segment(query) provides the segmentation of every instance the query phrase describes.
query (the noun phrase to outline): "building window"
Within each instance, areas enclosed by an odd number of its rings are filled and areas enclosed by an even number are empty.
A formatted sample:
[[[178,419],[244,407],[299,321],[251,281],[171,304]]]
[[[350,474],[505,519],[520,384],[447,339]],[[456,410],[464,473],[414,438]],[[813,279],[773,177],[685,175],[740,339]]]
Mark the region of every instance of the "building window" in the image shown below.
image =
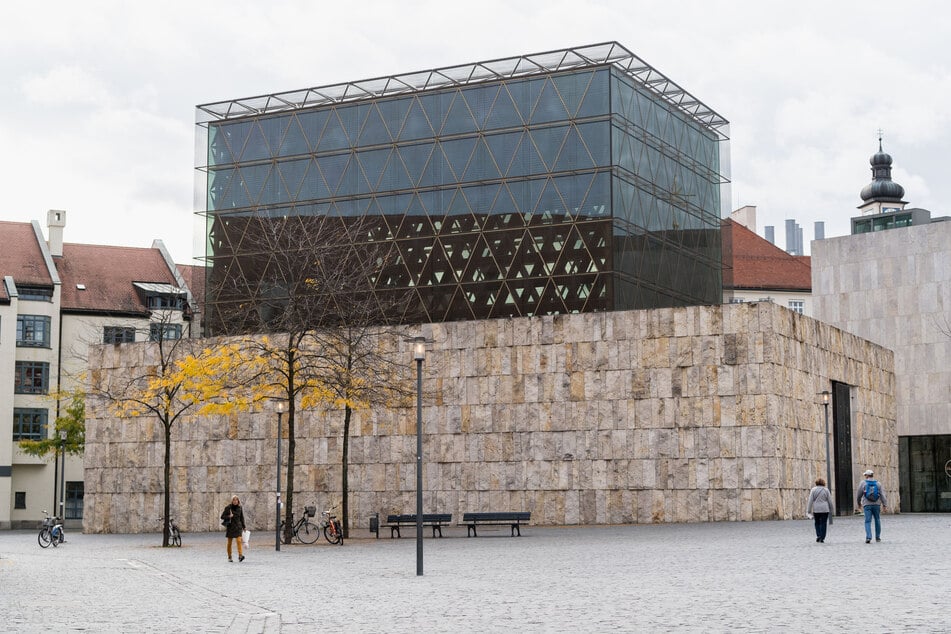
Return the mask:
[[[730,303],[732,304],[736,304],[745,303],[745,299],[741,298],[734,297],[730,299]]]
[[[51,318],[48,316],[34,315],[18,315],[17,320],[16,345],[20,347],[50,347],[50,332]]]
[[[132,343],[135,339],[135,329],[131,327],[105,326],[103,333],[103,343],[108,344],[113,344]]]
[[[64,512],[66,520],[77,520],[83,518],[84,481],[67,481],[65,484],[65,507]]]
[[[182,328],[181,324],[170,324],[154,323],[150,325],[150,336],[149,340],[152,342],[156,342],[161,339],[168,340],[176,340],[181,338]]]
[[[44,286],[17,285],[17,289],[20,300],[44,301],[48,302],[52,301],[53,293],[53,288]]]
[[[46,409],[34,408],[14,408],[13,427],[13,441],[28,440],[41,440],[47,437],[47,419],[48,413]]]
[[[183,296],[179,295],[152,295],[147,297],[147,305],[150,310],[181,310],[183,307]]]
[[[799,301],[793,300],[788,302],[788,307],[795,312],[802,314],[804,313],[804,301]]]
[[[15,491],[14,506],[15,509],[26,509],[26,492],[20,491],[16,492]]]
[[[15,364],[15,375],[14,392],[21,394],[44,394],[48,393],[49,383],[49,363],[44,362],[24,361],[17,361]]]

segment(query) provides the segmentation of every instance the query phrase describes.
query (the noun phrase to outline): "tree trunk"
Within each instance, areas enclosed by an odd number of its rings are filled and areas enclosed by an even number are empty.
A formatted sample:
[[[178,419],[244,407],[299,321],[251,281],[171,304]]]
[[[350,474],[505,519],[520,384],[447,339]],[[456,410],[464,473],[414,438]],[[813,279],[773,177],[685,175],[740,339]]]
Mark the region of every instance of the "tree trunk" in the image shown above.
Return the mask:
[[[288,448],[285,496],[285,514],[284,543],[290,543],[293,535],[293,502],[295,454],[296,445],[295,434],[295,408],[292,400],[290,401],[288,411]]]
[[[345,405],[345,416],[343,430],[342,463],[342,499],[341,506],[343,535],[345,539],[349,539],[348,471],[349,434],[352,410],[349,405]]]
[[[170,472],[171,452],[170,447],[171,425],[171,421],[163,421],[165,446],[164,449],[164,501],[163,536],[162,547],[168,547],[170,535],[169,527],[170,517]]]

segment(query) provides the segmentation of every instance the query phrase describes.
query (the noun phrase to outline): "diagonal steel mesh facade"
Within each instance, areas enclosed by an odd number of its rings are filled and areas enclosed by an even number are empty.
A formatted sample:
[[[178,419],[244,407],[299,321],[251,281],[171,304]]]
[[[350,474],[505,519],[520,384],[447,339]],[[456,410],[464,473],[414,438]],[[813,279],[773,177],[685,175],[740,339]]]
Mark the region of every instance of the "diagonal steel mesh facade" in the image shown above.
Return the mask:
[[[612,43],[199,107],[199,211],[207,220],[209,289],[219,288],[228,271],[266,269],[266,254],[248,252],[253,237],[276,218],[297,217],[347,224],[360,219],[360,231],[347,234],[352,249],[385,249],[387,268],[368,283],[376,293],[410,291],[414,304],[406,319],[441,321],[718,303],[721,296],[719,231],[720,187],[727,180],[721,160],[727,122],[617,44]],[[219,296],[206,298],[211,322]]]

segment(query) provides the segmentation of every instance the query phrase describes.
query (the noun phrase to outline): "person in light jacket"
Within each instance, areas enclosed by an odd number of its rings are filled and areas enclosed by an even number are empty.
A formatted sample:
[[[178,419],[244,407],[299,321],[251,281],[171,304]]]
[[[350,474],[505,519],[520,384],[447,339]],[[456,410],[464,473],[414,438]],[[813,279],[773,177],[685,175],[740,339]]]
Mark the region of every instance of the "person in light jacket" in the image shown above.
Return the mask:
[[[807,506],[807,515],[814,517],[816,537],[816,542],[824,543],[827,532],[828,521],[831,513],[834,507],[830,490],[826,486],[825,480],[821,477],[815,480],[815,484],[810,493]]]
[[[238,496],[234,495],[229,505],[227,505],[221,515],[221,520],[226,526],[227,547],[228,561],[232,562],[232,543],[236,538],[237,542],[238,558],[239,562],[244,560],[242,541],[242,534],[245,528],[244,513]]]
[[[874,518],[875,532],[875,542],[881,542],[881,522],[880,518],[882,510],[887,510],[887,501],[883,488],[874,478],[873,470],[869,469],[864,472],[864,479],[858,487],[856,497],[856,505],[861,507],[863,513],[866,538],[866,544],[871,543],[871,523]],[[869,500],[867,493],[870,488],[875,488],[879,494],[876,500]]]

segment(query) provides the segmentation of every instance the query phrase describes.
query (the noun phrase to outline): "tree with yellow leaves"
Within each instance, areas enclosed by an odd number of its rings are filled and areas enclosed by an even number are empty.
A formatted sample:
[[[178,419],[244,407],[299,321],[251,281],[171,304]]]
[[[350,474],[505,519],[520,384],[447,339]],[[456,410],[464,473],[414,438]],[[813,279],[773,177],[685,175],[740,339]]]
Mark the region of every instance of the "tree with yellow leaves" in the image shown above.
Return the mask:
[[[176,339],[163,339],[147,345],[154,347],[154,361],[135,368],[132,373],[95,373],[90,377],[88,396],[99,401],[120,418],[153,416],[161,422],[164,431],[163,508],[163,547],[169,546],[171,458],[171,436],[173,427],[186,415],[226,414],[249,409],[261,395],[237,386],[245,385],[243,376],[256,370],[256,361],[242,355],[240,346],[235,343],[215,343],[208,345],[208,340]]]

